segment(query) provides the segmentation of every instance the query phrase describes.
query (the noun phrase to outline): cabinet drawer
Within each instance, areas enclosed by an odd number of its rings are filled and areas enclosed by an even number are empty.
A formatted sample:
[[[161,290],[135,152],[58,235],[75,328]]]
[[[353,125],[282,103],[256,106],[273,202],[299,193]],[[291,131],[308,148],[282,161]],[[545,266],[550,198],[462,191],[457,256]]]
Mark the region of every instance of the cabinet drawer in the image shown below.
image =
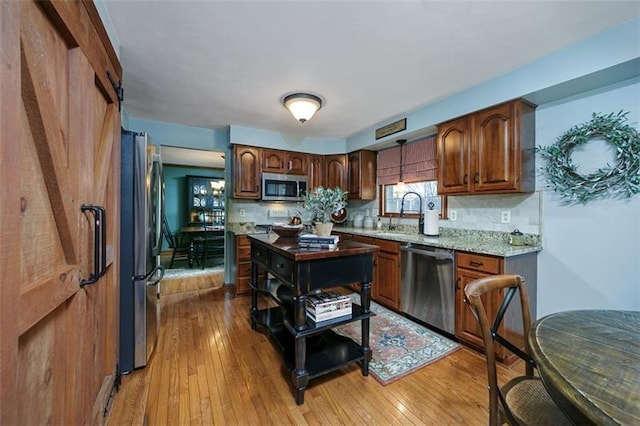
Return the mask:
[[[243,236],[237,236],[237,243],[238,247],[248,247],[250,246],[250,242],[247,236],[241,235]]]
[[[399,242],[380,239],[375,239],[372,244],[376,245],[380,248],[380,252],[381,251],[392,253],[399,253],[400,246]]]
[[[237,276],[240,277],[250,277],[251,275],[251,267],[252,263],[250,262],[238,262],[237,267]]]
[[[501,258],[484,255],[474,254],[472,253],[458,252],[456,257],[457,267],[493,274],[501,274]]]
[[[237,260],[238,262],[247,261],[251,259],[250,246],[238,246],[237,249]]]
[[[260,264],[266,266],[268,265],[268,253],[266,249],[262,247],[258,246],[254,246],[254,250],[252,254],[254,260]],[[251,260],[251,256],[250,255],[249,260]]]
[[[331,233],[339,236],[341,240],[352,240],[353,238],[352,234],[351,234],[340,232],[335,231]]]
[[[286,258],[275,253],[271,253],[271,258],[269,263],[270,267],[269,269],[272,273],[285,281],[285,283],[290,284],[292,280],[292,276],[294,268],[294,262]]]
[[[358,235],[353,235],[352,239],[353,241],[368,244],[373,245],[377,244],[376,243],[374,239],[375,238]]]
[[[250,280],[251,276],[251,270],[252,262],[242,262],[237,265],[237,279],[245,279]],[[258,272],[258,281],[264,280],[265,271],[262,267],[259,267]]]

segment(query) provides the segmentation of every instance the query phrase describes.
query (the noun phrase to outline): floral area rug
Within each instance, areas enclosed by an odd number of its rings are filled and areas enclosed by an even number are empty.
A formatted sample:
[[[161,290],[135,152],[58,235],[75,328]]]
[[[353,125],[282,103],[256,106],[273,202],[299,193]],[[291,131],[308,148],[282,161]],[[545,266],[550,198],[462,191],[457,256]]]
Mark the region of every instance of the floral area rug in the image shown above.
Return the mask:
[[[460,344],[454,342],[371,301],[371,311],[377,314],[370,319],[370,344],[373,353],[369,368],[372,375],[382,384],[386,385],[446,356],[460,348]],[[359,320],[333,329],[337,333],[352,338],[355,342],[361,343],[361,325]],[[350,295],[354,303],[360,304],[360,295],[355,293]]]

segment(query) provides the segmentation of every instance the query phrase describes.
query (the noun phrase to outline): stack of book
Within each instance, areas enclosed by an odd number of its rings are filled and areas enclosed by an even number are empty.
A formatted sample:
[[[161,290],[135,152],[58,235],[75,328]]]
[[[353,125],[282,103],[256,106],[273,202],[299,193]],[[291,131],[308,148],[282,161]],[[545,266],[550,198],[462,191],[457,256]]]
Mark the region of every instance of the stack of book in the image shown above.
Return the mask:
[[[352,303],[349,296],[333,291],[329,291],[308,295],[306,299],[306,313],[309,318],[317,324],[327,321],[338,321],[352,315]]]
[[[312,234],[307,234],[298,236],[298,247],[306,249],[336,249],[339,240],[339,236],[335,235],[331,235],[326,237],[322,237]]]

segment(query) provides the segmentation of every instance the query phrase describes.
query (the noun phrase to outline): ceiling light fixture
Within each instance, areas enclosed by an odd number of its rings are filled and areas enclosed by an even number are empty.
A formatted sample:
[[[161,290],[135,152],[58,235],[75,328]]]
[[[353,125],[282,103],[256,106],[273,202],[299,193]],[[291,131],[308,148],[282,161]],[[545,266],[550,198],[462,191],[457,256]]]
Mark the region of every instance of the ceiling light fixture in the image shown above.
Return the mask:
[[[307,121],[312,118],[316,111],[322,107],[323,102],[321,98],[315,95],[307,93],[294,93],[284,97],[282,101],[284,106],[290,111],[293,116],[303,124]]]

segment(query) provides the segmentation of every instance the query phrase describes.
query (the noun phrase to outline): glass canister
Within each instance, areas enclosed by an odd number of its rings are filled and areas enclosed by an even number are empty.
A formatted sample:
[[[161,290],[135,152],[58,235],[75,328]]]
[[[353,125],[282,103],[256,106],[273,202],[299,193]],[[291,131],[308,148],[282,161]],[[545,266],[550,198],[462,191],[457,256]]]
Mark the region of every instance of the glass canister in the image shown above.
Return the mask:
[[[509,243],[514,246],[521,246],[525,245],[525,238],[523,233],[517,229],[516,229],[511,233],[509,235]]]
[[[358,213],[354,216],[353,225],[356,228],[361,228],[363,227],[364,217],[361,213]]]
[[[371,216],[366,216],[364,219],[363,223],[363,227],[366,229],[373,229],[374,220],[373,219]]]

